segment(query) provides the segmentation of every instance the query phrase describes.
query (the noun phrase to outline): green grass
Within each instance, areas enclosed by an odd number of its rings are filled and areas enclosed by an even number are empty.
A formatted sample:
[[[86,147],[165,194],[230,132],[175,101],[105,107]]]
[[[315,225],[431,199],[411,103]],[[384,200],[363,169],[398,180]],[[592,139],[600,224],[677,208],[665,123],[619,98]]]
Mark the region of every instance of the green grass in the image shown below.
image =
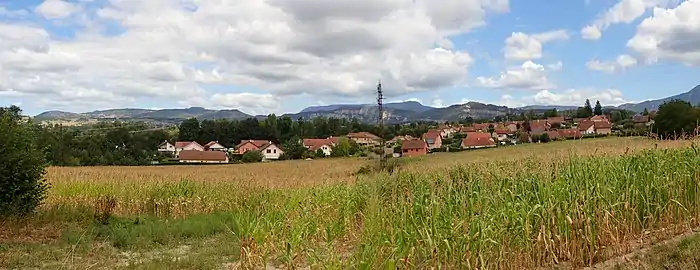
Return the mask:
[[[165,183],[151,190],[140,190],[128,203],[141,202],[143,209],[153,209],[137,215],[110,218],[107,225],[94,222],[90,206],[71,205],[68,199],[65,205],[44,210],[32,224],[39,226],[53,222],[65,224],[61,238],[47,245],[20,243],[3,245],[0,249],[0,261],[11,267],[37,267],[52,268],[58,265],[86,266],[91,259],[104,258],[98,264],[135,268],[158,269],[167,261],[166,266],[195,269],[219,268],[224,263],[236,261],[240,266],[258,268],[266,265],[340,269],[351,267],[361,269],[425,268],[433,267],[458,268],[518,269],[550,265],[565,261],[575,266],[588,265],[606,259],[605,249],[619,245],[649,229],[697,224],[700,211],[699,185],[700,157],[694,147],[674,150],[650,150],[628,155],[600,157],[575,157],[552,161],[530,160],[495,162],[457,166],[445,171],[431,174],[406,172],[360,176],[356,184],[294,189],[229,189],[227,202],[209,206],[211,214],[188,215],[184,218],[167,209],[178,208],[183,203],[194,203],[191,197],[206,201],[205,192],[228,187],[188,181]],[[178,250],[184,246],[191,247],[186,256],[165,251]],[[21,252],[31,252],[41,259],[27,261]],[[146,261],[123,255],[123,253],[149,257]]]

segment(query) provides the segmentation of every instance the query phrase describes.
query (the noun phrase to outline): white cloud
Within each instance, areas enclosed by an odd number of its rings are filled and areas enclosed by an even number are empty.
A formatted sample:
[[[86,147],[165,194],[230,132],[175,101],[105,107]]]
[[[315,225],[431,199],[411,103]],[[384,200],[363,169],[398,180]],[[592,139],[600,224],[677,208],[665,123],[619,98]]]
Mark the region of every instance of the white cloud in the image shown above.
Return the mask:
[[[53,37],[44,29],[15,22],[0,24],[0,89],[13,89],[27,95],[26,103],[69,108],[79,105],[86,109],[102,106],[96,99],[112,98],[109,107],[128,105],[135,100],[153,99],[163,103],[174,103],[197,99],[207,101],[216,93],[209,85],[261,90],[275,96],[295,95],[306,93],[320,99],[325,96],[358,97],[373,92],[376,81],[381,78],[388,97],[414,92],[423,92],[463,84],[474,61],[469,52],[453,49],[449,37],[467,32],[484,25],[489,14],[509,11],[507,0],[446,0],[422,1],[384,0],[264,0],[230,1],[198,0],[94,1],[89,9],[76,10],[76,6],[65,1],[49,0],[36,8],[36,12],[50,18],[63,18],[70,16],[83,19],[70,21],[76,29],[85,29],[70,39]],[[121,31],[118,35],[104,35],[107,26]],[[72,97],[73,93],[85,93],[79,100]],[[225,95],[235,91],[218,90],[219,94]]]
[[[628,41],[627,46],[642,55],[646,62],[653,62],[662,59],[672,60],[689,65],[700,65],[700,1],[696,0],[690,0],[682,3],[677,7],[669,9],[655,8],[652,16],[643,20],[637,28],[636,34]]]
[[[510,89],[530,89],[534,90],[547,89],[555,87],[549,83],[547,76],[547,71],[542,65],[529,61],[528,61],[519,66],[509,67],[506,71],[501,73],[498,77],[477,77],[476,80],[478,86],[489,88]]]
[[[280,104],[280,98],[276,96],[269,94],[239,93],[231,94],[233,93],[223,94],[218,93],[211,96],[210,99],[209,106],[213,105],[214,108],[246,108],[246,113],[259,114],[266,114],[272,111],[279,110]]]
[[[592,40],[597,40],[601,38],[602,37],[602,33],[600,29],[599,28],[595,26],[590,25],[585,27],[581,30],[581,35],[583,39]]]
[[[563,65],[562,61],[558,61],[558,62],[547,65],[547,68],[550,70],[554,71],[558,71],[562,70],[563,66]]]
[[[620,0],[619,2],[598,16],[596,20],[591,24],[583,28],[581,32],[582,38],[592,40],[597,40],[601,38],[602,32],[612,25],[622,23],[629,24],[643,15],[649,9],[656,7],[664,7],[677,5],[680,0]]]
[[[570,106],[582,106],[587,98],[593,103],[598,100],[604,106],[615,106],[629,102],[624,97],[622,92],[616,89],[592,90],[594,89],[570,89],[565,91],[557,92],[549,90],[542,90],[533,95],[524,96],[519,98],[516,98],[510,95],[504,95],[497,101],[492,103],[503,105],[510,107],[520,107],[528,105],[547,105]]]
[[[506,45],[504,49],[505,53],[505,58],[509,60],[522,60],[520,61],[538,59],[542,57],[543,44],[554,41],[567,40],[569,37],[568,33],[564,30],[556,30],[547,32],[529,35],[521,32],[514,32],[505,41]]]
[[[637,59],[629,55],[624,54],[617,57],[615,61],[601,61],[596,59],[588,61],[586,64],[586,66],[589,70],[600,71],[608,73],[613,73],[622,71],[637,64]]]
[[[79,5],[69,2],[62,0],[46,0],[35,8],[35,12],[49,19],[62,19],[70,16],[80,11]]]

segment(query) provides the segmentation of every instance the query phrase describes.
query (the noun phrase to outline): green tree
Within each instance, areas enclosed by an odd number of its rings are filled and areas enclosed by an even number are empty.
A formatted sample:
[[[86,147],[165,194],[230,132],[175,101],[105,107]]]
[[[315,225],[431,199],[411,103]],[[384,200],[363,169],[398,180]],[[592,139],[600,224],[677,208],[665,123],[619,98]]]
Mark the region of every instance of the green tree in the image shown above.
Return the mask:
[[[674,101],[669,101],[660,106],[656,116],[653,130],[666,138],[674,136],[679,136],[685,133],[690,133],[694,131],[700,120],[700,109],[692,107],[690,103],[680,100],[672,100]]]
[[[303,146],[300,137],[293,137],[286,143],[285,143],[283,147],[285,151],[284,152],[282,159],[303,159],[308,157],[308,149]]]
[[[495,128],[493,124],[489,124],[488,129],[489,134],[493,134],[495,132]]]
[[[556,108],[554,108],[550,110],[546,110],[544,113],[544,117],[555,117],[559,116],[559,114]]]
[[[351,146],[350,142],[347,138],[343,137],[341,139],[340,137],[338,144],[335,145],[332,150],[331,155],[333,157],[345,157],[350,155],[350,150]]]
[[[601,105],[599,101],[596,101],[596,104],[594,110],[594,114],[599,116],[603,114],[603,110]]]
[[[325,158],[326,156],[325,151],[324,153],[322,149],[318,149],[314,154],[315,157],[318,158]]]
[[[246,151],[241,158],[241,161],[247,163],[259,162],[262,161],[263,157],[262,153],[259,151]]]
[[[583,107],[579,107],[576,112],[576,117],[581,118],[589,118],[593,116],[593,110],[591,106],[590,102],[587,98]]]
[[[649,114],[649,112],[647,108],[645,108],[642,114],[644,116],[648,116]]]
[[[201,129],[199,121],[195,118],[191,118],[186,120],[185,120],[180,124],[179,129],[179,134],[178,139],[181,141],[195,141],[199,140],[201,133]]]
[[[15,106],[8,108],[0,108],[0,153],[0,198],[0,217],[15,216],[23,216],[33,213],[45,197],[48,186],[44,178],[46,164],[43,153],[37,147],[35,134],[28,124],[21,123],[21,110]]]

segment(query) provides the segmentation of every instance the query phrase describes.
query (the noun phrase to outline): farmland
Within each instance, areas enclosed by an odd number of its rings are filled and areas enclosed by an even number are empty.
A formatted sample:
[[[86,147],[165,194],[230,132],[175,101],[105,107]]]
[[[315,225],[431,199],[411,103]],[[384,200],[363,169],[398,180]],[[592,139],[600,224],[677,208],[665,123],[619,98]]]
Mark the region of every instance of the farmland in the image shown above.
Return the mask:
[[[26,221],[3,222],[0,232],[0,266],[80,269],[105,267],[214,269],[223,268],[303,267],[340,269],[352,266],[363,269],[386,268],[427,268],[431,267],[517,269],[564,264],[578,267],[594,264],[635,248],[628,243],[654,235],[669,237],[698,226],[700,211],[699,185],[700,156],[691,141],[653,141],[640,138],[608,138],[518,146],[454,153],[442,153],[403,161],[398,174],[357,174],[359,168],[374,163],[369,159],[346,158],[235,165],[138,167],[51,167],[46,176],[52,187],[36,217]]]

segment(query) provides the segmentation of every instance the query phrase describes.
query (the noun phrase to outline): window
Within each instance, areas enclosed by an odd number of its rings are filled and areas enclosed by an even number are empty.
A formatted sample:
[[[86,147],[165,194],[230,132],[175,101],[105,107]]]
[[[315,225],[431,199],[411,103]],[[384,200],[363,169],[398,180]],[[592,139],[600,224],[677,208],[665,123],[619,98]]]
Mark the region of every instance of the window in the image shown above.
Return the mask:
[[[270,154],[268,153],[271,153],[271,149],[267,149],[266,152],[266,153]]]
[[[276,149],[273,149],[273,153],[277,154],[275,153],[277,153]]]
[[[403,153],[408,153],[408,150],[407,149],[403,149]]]

